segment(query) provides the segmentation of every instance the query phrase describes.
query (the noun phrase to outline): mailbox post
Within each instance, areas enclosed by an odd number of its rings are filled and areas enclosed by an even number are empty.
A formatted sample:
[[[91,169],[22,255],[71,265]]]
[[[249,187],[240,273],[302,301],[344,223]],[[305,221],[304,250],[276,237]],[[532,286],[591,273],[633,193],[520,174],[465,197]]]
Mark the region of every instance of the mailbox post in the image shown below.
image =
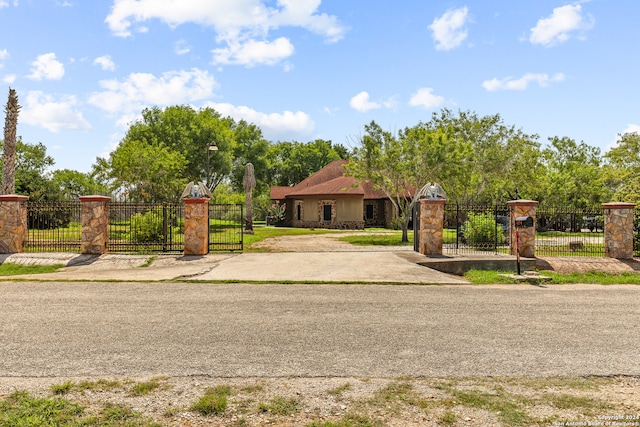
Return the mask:
[[[517,267],[517,274],[519,275],[521,274],[520,257],[520,247],[519,228],[526,228],[533,227],[533,218],[529,216],[515,217],[516,237],[516,245]]]

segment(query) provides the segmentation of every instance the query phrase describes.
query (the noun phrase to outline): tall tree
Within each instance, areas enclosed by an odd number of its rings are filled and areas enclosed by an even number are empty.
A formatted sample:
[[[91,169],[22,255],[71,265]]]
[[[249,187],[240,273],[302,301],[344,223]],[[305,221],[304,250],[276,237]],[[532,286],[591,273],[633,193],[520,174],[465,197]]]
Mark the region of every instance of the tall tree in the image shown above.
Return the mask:
[[[606,163],[604,169],[604,175],[607,186],[612,192],[613,201],[640,203],[640,134],[634,132],[620,135],[615,146],[608,151],[604,156]]]
[[[5,119],[4,136],[4,142],[2,162],[2,187],[0,190],[2,194],[11,194],[15,192],[16,149],[17,140],[16,139],[17,126],[19,111],[21,107],[18,102],[18,98],[15,89],[10,88],[7,103],[5,110],[6,115]]]
[[[430,129],[423,124],[402,130],[396,135],[388,131],[384,131],[378,124],[373,121],[365,127],[365,133],[361,141],[361,146],[355,150],[353,158],[347,167],[353,176],[362,181],[370,181],[374,187],[383,191],[392,203],[402,222],[402,241],[408,241],[408,224],[411,219],[414,206],[419,198],[422,187],[429,183],[449,181],[453,176],[464,171],[464,158],[468,156],[470,148],[468,143],[462,140],[453,140],[452,135],[436,130]]]
[[[189,106],[174,106],[163,109],[156,107],[143,110],[141,119],[132,125],[123,139],[108,160],[99,161],[101,172],[106,179],[140,198],[158,200],[167,197],[178,197],[183,190],[177,186],[190,181],[208,181],[212,190],[230,174],[234,157],[235,141],[232,128],[234,124],[233,119],[221,117],[219,113],[210,108],[196,110]],[[208,150],[212,143],[216,143],[217,151],[210,153]],[[210,170],[210,180],[206,175]]]
[[[540,201],[548,204],[581,207],[590,207],[608,200],[608,196],[601,167],[601,157],[599,148],[590,146],[583,142],[579,143],[568,137],[554,137],[549,139],[550,143],[543,151],[543,157],[546,168],[546,175],[543,182],[543,193],[539,196]]]

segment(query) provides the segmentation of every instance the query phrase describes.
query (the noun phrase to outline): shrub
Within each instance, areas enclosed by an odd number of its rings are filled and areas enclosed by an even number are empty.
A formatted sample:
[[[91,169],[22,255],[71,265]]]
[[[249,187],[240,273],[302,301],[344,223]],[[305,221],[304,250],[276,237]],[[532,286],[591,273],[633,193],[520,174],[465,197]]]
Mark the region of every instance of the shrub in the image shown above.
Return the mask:
[[[465,240],[469,245],[479,249],[493,249],[495,243],[504,241],[504,232],[501,226],[497,224],[492,213],[477,213],[469,212],[467,221],[463,225],[462,230]]]
[[[162,217],[155,215],[151,210],[142,214],[140,213],[136,214],[131,217],[131,238],[133,242],[140,243],[148,243],[161,241],[163,237],[163,221]]]

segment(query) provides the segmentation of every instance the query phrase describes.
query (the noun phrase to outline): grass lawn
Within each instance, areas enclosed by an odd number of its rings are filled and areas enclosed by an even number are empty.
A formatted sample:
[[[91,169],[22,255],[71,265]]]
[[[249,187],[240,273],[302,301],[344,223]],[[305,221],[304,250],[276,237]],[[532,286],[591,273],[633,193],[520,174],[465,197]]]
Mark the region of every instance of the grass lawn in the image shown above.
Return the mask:
[[[550,284],[599,284],[603,285],[626,284],[640,284],[640,273],[634,272],[625,272],[617,274],[594,271],[583,273],[562,274],[551,271],[541,271],[540,273],[545,276],[551,278]],[[506,272],[486,270],[471,270],[464,274],[465,279],[474,284],[514,284],[519,282],[502,274],[513,274],[513,272]]]
[[[28,265],[13,264],[7,263],[9,264],[0,264],[0,276],[11,276],[27,274],[38,274],[49,273],[53,272],[65,266],[61,264],[50,266]]]

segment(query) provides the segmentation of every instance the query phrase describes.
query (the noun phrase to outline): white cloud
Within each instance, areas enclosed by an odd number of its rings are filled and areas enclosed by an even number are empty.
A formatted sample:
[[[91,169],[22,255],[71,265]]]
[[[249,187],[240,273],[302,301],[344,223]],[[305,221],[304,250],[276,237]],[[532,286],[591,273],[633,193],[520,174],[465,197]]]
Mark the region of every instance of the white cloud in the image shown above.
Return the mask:
[[[530,83],[536,83],[541,87],[547,87],[552,83],[560,82],[565,80],[565,75],[562,73],[557,73],[552,76],[542,73],[536,74],[532,73],[528,73],[517,79],[509,77],[501,79],[495,78],[483,82],[482,85],[487,91],[510,90],[523,90],[527,89]]]
[[[0,0],[0,9],[6,7],[10,6],[9,5],[8,1],[4,0]]]
[[[107,112],[119,114],[123,117],[130,117],[132,113],[138,113],[146,107],[155,106],[164,106],[182,104],[205,99],[212,97],[216,82],[213,76],[206,71],[195,69],[189,71],[174,71],[164,73],[159,77],[146,73],[135,73],[131,74],[123,80],[104,80],[99,83],[104,90],[90,96],[89,103]],[[120,119],[119,124],[126,124]]]
[[[444,102],[444,98],[433,94],[433,88],[420,88],[416,93],[412,95],[409,104],[412,106],[418,106],[426,108],[432,108],[440,106]]]
[[[41,80],[45,79],[50,80],[60,80],[65,74],[64,66],[61,62],[57,61],[55,53],[46,53],[38,56],[36,60],[32,64],[32,73],[27,77],[34,80]]]
[[[465,26],[468,22],[468,8],[464,7],[454,10],[448,11],[439,18],[435,18],[432,24],[428,27],[432,32],[432,37],[436,43],[436,50],[450,50],[460,46],[467,37],[468,34]]]
[[[565,42],[570,38],[572,32],[590,30],[594,25],[594,20],[589,14],[587,17],[583,16],[582,4],[569,4],[554,9],[550,17],[541,19],[537,23],[535,27],[531,29],[529,41],[534,44],[540,44],[549,47]]]
[[[237,120],[243,120],[257,125],[263,131],[265,138],[274,140],[281,139],[292,139],[310,137],[313,133],[315,125],[309,115],[300,111],[295,112],[287,111],[280,113],[262,113],[245,106],[236,106],[226,103],[209,103],[208,105],[224,116],[229,116]]]
[[[294,51],[294,47],[286,37],[281,37],[272,42],[251,40],[240,43],[230,43],[228,47],[219,49],[215,49],[211,52],[214,54],[214,62],[218,64],[237,64],[252,67],[258,64],[273,65],[292,55]]]
[[[178,55],[183,55],[189,53],[191,50],[191,46],[184,40],[179,40],[175,42],[174,47],[174,52]]]
[[[51,96],[39,91],[30,91],[26,97],[25,103],[20,115],[20,119],[25,123],[35,126],[42,127],[52,132],[57,133],[63,130],[78,130],[82,131],[91,129],[91,125],[85,120],[81,112],[73,109],[79,104],[74,96],[64,96],[57,100]]]
[[[94,60],[93,64],[95,65],[99,65],[103,70],[110,71],[115,71],[115,64],[109,55],[105,55],[99,57]]]
[[[374,102],[370,101],[370,96],[365,90],[352,97],[350,101],[350,106],[354,109],[361,112],[365,112],[373,109],[377,109],[381,108],[381,104]]]
[[[9,56],[7,49],[2,49],[4,50],[0,50],[0,61],[6,60]],[[0,68],[2,65],[3,64],[0,64]]]
[[[11,74],[4,77],[2,81],[5,83],[9,84],[13,84],[14,83],[16,79],[16,75]]]
[[[129,37],[135,27],[146,21],[157,19],[172,27],[188,23],[194,23],[213,28],[217,34],[216,41],[226,46],[214,50],[214,61],[224,64],[230,63],[247,65],[264,64],[273,64],[293,54],[294,49],[290,41],[282,37],[274,41],[270,40],[269,33],[282,27],[299,27],[320,35],[328,42],[335,42],[343,38],[346,28],[338,21],[337,17],[317,12],[322,0],[279,0],[275,2],[268,0],[221,0],[217,1],[193,0],[170,1],[166,0],[115,0],[111,10],[105,21],[116,36]],[[267,48],[267,53],[255,48]]]

